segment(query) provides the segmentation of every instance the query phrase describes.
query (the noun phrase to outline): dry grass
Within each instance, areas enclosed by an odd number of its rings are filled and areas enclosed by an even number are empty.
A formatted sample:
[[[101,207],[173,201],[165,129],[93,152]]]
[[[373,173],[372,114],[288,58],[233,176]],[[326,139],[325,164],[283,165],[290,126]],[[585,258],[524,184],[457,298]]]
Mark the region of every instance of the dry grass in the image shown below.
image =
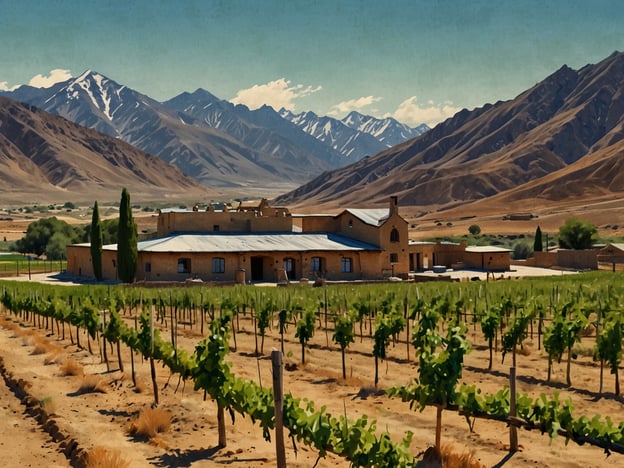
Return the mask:
[[[97,375],[88,375],[84,377],[82,382],[78,390],[78,394],[91,393],[106,393],[108,389],[108,385],[106,380]]]
[[[157,408],[147,408],[141,412],[139,416],[129,424],[128,433],[131,435],[139,437],[144,437],[150,439],[154,438],[157,434],[167,432],[171,425],[171,414],[164,410]]]
[[[531,353],[531,349],[527,346],[523,346],[525,347],[520,348],[517,350],[518,354],[524,356],[529,356]]]
[[[58,351],[53,351],[47,355],[45,359],[44,360],[44,364],[46,365],[55,364],[59,364],[63,362],[66,358],[65,354],[63,352],[56,350]]]
[[[455,448],[450,444],[442,444],[440,451],[435,446],[430,446],[425,452],[421,461],[418,462],[416,466],[423,468],[484,468],[484,465],[475,459],[473,452],[465,451],[461,453],[456,453]]]
[[[74,359],[67,359],[60,365],[60,371],[62,376],[82,376],[84,373],[82,365]]]
[[[34,348],[31,354],[34,355],[39,355],[46,354],[50,353],[54,351],[54,348],[48,343],[44,341],[40,340],[34,340]]]
[[[477,459],[476,461],[473,451],[464,451],[460,453],[456,452],[454,447],[450,444],[442,444],[441,449],[442,465],[443,467],[464,468],[485,468]]]
[[[95,447],[89,451],[86,457],[85,464],[87,468],[131,468],[131,463],[123,459],[121,454],[122,453],[116,450],[112,450],[102,447]]]

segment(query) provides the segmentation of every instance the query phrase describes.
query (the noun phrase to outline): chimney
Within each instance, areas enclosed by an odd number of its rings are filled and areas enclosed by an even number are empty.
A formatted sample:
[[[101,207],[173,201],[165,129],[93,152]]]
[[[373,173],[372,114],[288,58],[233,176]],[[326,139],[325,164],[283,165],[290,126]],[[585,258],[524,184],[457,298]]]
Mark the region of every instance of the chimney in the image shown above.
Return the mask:
[[[398,214],[398,197],[396,196],[391,196],[390,198],[389,211],[389,215],[390,217],[396,214]]]

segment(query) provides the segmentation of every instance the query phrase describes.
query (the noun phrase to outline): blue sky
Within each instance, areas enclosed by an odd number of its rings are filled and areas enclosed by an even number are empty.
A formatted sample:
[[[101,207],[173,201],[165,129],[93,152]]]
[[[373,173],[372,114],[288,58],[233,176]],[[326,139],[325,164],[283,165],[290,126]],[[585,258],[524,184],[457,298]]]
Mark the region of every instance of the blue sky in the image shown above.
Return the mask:
[[[0,88],[9,89],[19,84],[48,85],[53,81],[91,69],[161,101],[201,87],[222,98],[256,107],[263,103],[297,112],[308,110],[341,118],[352,109],[379,117],[389,115],[413,125],[423,122],[433,125],[463,108],[473,109],[486,103],[513,98],[565,64],[575,68],[600,61],[616,50],[624,51],[624,2],[617,0],[466,0],[356,1],[292,0],[272,1],[128,0],[122,1],[0,0]]]

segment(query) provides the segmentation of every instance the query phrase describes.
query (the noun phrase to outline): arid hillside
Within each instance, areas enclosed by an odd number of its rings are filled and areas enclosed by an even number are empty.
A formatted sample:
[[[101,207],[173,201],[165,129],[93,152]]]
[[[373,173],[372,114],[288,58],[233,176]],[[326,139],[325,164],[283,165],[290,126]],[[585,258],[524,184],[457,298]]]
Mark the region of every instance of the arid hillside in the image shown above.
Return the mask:
[[[595,211],[606,202],[620,200],[624,195],[624,181],[621,170],[621,157],[624,152],[624,97],[621,91],[624,85],[624,54],[617,52],[599,63],[574,70],[565,66],[514,99],[460,112],[422,136],[337,171],[328,172],[294,191],[277,198],[276,202],[306,211],[349,206],[384,205],[390,195],[398,195],[401,206],[413,207],[407,212],[415,221],[427,214],[452,218],[493,216],[497,219],[510,211],[538,211],[543,214],[563,211],[593,216]],[[607,224],[623,224],[616,214]]]
[[[118,200],[122,187],[128,187],[134,200],[147,199],[203,199],[216,194],[208,188],[201,186],[172,166],[119,140],[85,128],[51,114],[0,96],[0,179],[3,187],[0,198],[3,202],[46,203],[62,200],[94,200],[109,201]]]

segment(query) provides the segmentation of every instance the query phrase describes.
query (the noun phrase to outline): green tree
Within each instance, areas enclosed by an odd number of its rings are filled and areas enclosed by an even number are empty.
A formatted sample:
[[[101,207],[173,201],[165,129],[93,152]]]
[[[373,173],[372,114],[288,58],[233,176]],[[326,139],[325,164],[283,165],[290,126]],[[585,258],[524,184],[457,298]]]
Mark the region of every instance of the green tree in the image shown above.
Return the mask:
[[[469,226],[468,230],[471,235],[475,236],[480,234],[481,233],[481,229],[479,225],[475,224],[473,224]]]
[[[533,248],[534,252],[539,252],[543,251],[543,247],[542,234],[540,226],[539,225],[536,229],[535,235],[534,244]]]
[[[577,218],[569,218],[559,229],[559,246],[568,249],[580,250],[590,248],[596,239],[597,233],[597,228],[592,224],[586,221],[581,220]]]
[[[18,252],[34,254],[38,256],[46,252],[48,246],[54,235],[54,245],[50,249],[50,253],[57,259],[65,257],[66,246],[71,243],[79,241],[79,237],[75,229],[69,224],[54,217],[41,219],[29,224],[25,236],[17,241],[15,245]]]
[[[117,242],[119,220],[117,217],[112,219],[100,220],[102,232],[103,245],[112,244],[116,244]],[[83,226],[84,228],[81,233],[80,240],[82,242],[90,242],[90,236],[91,224],[87,224]]]
[[[46,256],[49,260],[62,260],[66,258],[66,254],[67,246],[73,242],[71,238],[67,237],[64,233],[60,232],[55,232],[49,240],[45,248],[45,252]]]
[[[90,246],[92,263],[94,276],[98,281],[102,280],[102,258],[103,238],[102,229],[99,214],[98,204],[96,200],[93,209],[92,220],[90,230]]]
[[[130,283],[134,281],[136,272],[138,252],[137,251],[137,229],[132,217],[132,211],[130,203],[130,196],[125,187],[122,191],[119,215],[117,254],[117,262],[118,276],[120,280],[126,283]]]

